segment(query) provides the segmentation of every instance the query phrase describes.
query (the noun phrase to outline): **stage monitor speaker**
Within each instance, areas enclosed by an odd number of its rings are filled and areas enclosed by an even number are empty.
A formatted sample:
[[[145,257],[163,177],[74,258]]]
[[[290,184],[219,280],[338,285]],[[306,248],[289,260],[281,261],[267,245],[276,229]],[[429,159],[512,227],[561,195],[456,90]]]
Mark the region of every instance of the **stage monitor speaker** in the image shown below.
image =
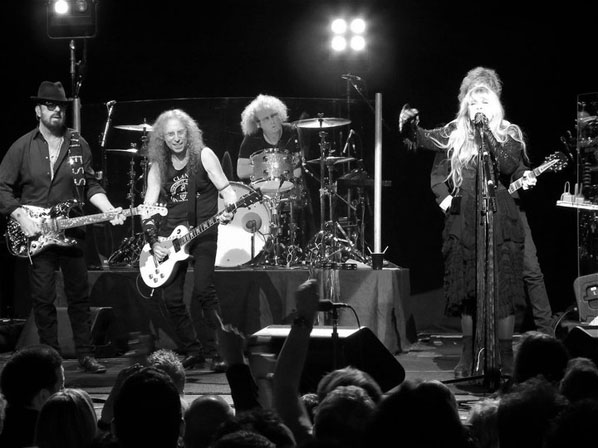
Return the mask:
[[[106,357],[113,356],[112,325],[115,320],[114,313],[111,307],[91,307],[91,335],[92,343],[96,348],[95,356],[99,357]],[[58,340],[63,358],[75,358],[76,356],[71,325],[66,307],[57,307],[58,333]],[[26,346],[39,344],[39,338],[32,311],[21,333],[16,345],[17,350]]]
[[[335,350],[332,336],[333,326],[315,326],[311,332],[307,357],[302,376],[300,388],[301,393],[315,392],[318,383],[325,374],[337,368],[352,366],[368,373],[377,381],[384,392],[402,383],[405,377],[405,369],[368,327],[337,327],[338,337]],[[255,333],[249,338],[248,345],[250,353],[260,353],[278,355],[290,330],[290,325],[270,325]]]
[[[582,323],[589,323],[598,316],[598,273],[582,276],[574,280],[574,288],[577,304],[578,306],[579,318]]]
[[[593,326],[583,325],[572,328],[564,339],[564,343],[571,357],[585,357],[593,360],[596,365],[598,365],[598,326]]]

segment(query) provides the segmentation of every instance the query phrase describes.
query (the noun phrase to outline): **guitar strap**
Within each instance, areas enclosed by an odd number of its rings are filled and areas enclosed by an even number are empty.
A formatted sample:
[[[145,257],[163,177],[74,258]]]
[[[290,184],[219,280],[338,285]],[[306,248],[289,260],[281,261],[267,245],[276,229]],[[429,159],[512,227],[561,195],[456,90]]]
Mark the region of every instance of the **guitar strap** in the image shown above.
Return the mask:
[[[84,191],[86,184],[85,173],[83,165],[83,158],[82,147],[80,141],[80,136],[78,131],[74,130],[71,133],[68,151],[69,166],[71,166],[71,170],[76,193],[80,208],[82,209],[84,204]]]

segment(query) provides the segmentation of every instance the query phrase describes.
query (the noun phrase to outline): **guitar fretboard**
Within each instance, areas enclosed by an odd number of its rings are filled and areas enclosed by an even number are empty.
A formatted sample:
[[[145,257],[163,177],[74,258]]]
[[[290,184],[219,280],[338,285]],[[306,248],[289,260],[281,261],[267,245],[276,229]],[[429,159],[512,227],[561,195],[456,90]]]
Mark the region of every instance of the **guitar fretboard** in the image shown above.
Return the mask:
[[[551,161],[540,166],[532,170],[533,175],[535,178],[547,170],[552,166],[558,162],[556,161]],[[508,190],[510,194],[514,192],[523,186],[523,180],[524,179],[520,178],[510,184],[509,188]]]
[[[233,212],[237,208],[236,204],[232,204],[223,211],[203,222],[191,230],[191,231],[177,239],[180,246],[182,246],[188,243],[195,238],[216,224],[220,215],[225,212]]]
[[[113,219],[119,212],[107,212],[79,217],[56,219],[56,222],[58,229],[65,229],[77,227],[85,225],[107,221]],[[137,207],[124,209],[120,212],[127,217],[139,214]]]

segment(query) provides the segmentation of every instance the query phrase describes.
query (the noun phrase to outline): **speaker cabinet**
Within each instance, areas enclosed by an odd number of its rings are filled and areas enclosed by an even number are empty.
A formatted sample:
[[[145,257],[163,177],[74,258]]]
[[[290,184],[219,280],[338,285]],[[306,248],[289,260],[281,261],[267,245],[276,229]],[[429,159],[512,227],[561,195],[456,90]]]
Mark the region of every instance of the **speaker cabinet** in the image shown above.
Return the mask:
[[[598,316],[598,273],[588,275],[579,277],[574,280],[574,288],[577,304],[578,306],[579,318],[582,323],[589,323]]]
[[[598,366],[598,326],[587,326],[577,326],[571,329],[564,340],[564,343],[569,352],[572,357],[585,357],[593,360],[593,362]]]
[[[109,307],[91,307],[91,342],[96,348],[95,355],[98,357],[107,357],[114,356],[113,324],[115,321],[113,309]],[[68,312],[66,307],[57,307],[58,331],[58,341],[64,358],[72,358],[76,357],[73,335]],[[23,329],[16,345],[17,350],[26,346],[39,344],[39,338],[32,311]]]
[[[384,392],[402,383],[405,377],[405,370],[395,357],[388,350],[370,329],[366,327],[337,327],[338,338],[333,338],[333,326],[315,326],[311,332],[307,357],[302,376],[300,387],[300,393],[315,392],[318,383],[325,374],[337,368],[352,366],[368,373],[377,381]],[[278,355],[290,330],[290,325],[271,325],[253,334],[248,341],[249,353]]]

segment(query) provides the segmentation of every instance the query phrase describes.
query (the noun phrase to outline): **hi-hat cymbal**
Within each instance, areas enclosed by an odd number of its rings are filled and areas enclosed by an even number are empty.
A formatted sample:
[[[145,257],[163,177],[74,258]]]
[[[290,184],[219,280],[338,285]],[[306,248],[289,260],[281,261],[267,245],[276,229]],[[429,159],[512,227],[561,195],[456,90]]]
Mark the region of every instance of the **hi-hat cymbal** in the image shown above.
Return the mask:
[[[131,131],[144,132],[150,132],[153,130],[152,126],[146,123],[142,123],[144,124],[134,125],[118,125],[114,126],[114,128]]]
[[[324,159],[325,164],[329,165],[333,165],[343,163],[345,163],[356,160],[355,158],[351,157],[350,157],[329,156]],[[314,159],[307,161],[307,163],[316,164],[318,164],[322,161],[319,157],[318,159]]]
[[[314,118],[310,119],[299,120],[292,123],[300,128],[316,129],[336,127],[350,124],[352,122],[348,119],[340,118]]]
[[[143,152],[136,148],[129,148],[127,149],[107,149],[104,151],[111,153],[124,155],[128,155],[132,157],[145,157],[145,155]]]

